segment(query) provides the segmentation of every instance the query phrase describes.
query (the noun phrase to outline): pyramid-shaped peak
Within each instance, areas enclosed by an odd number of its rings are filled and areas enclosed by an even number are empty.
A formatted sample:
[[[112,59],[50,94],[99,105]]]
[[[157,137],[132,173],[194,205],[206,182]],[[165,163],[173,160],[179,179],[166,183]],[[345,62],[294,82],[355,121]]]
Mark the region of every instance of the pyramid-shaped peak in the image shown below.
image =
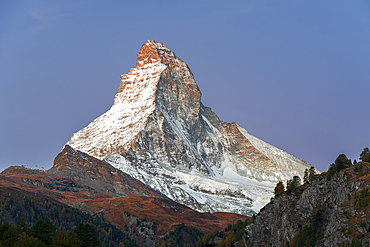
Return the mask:
[[[103,159],[115,167],[127,173],[170,198],[201,211],[223,211],[245,213],[258,210],[269,201],[273,193],[273,189],[277,181],[286,181],[296,175],[303,177],[305,169],[310,169],[309,164],[289,154],[258,139],[236,124],[222,123],[214,112],[201,104],[201,93],[188,66],[162,43],[149,39],[140,49],[137,56],[137,66],[121,76],[121,83],[111,108],[84,128],[73,135],[68,143],[72,148],[99,159]]]
[[[136,68],[141,67],[149,63],[161,62],[167,65],[169,61],[169,58],[177,58],[176,56],[167,46],[160,42],[153,40],[148,40],[140,49],[137,55]]]

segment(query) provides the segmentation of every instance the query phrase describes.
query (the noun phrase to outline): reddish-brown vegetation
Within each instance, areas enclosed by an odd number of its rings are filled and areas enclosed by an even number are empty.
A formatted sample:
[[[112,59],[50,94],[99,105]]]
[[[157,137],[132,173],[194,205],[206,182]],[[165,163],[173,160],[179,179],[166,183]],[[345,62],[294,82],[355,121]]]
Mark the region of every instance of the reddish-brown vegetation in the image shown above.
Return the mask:
[[[215,229],[222,230],[229,224],[234,223],[238,220],[244,221],[247,217],[242,215],[227,213],[200,213],[157,194],[153,192],[152,196],[145,196],[132,194],[129,196],[118,197],[110,190],[104,191],[99,189],[98,185],[96,189],[81,183],[72,179],[38,170],[29,169],[22,167],[10,167],[0,174],[0,186],[16,188],[27,193],[33,193],[38,196],[51,198],[61,203],[75,207],[94,214],[102,211],[106,218],[118,227],[119,229],[124,230],[129,220],[125,213],[136,216],[142,220],[150,221],[156,223],[156,229],[155,233],[156,237],[162,236],[179,224],[183,223],[189,226],[193,226],[205,233],[214,231]],[[91,169],[104,169],[104,165],[96,167]],[[58,166],[67,169],[68,164]],[[149,189],[143,185],[147,191]],[[102,170],[101,173],[106,174]]]
[[[147,221],[156,221],[156,236],[164,235],[173,226],[183,223],[186,225],[195,227],[204,233],[209,232],[213,232],[215,229],[222,230],[229,224],[234,223],[238,220],[246,221],[247,216],[229,213],[199,213],[187,207],[167,199],[160,198],[146,197],[133,195],[128,197],[116,197],[94,200],[87,203],[86,207],[89,211],[97,213],[104,210],[109,219],[116,223],[119,228],[123,229],[124,225],[128,223],[124,213],[125,211]]]

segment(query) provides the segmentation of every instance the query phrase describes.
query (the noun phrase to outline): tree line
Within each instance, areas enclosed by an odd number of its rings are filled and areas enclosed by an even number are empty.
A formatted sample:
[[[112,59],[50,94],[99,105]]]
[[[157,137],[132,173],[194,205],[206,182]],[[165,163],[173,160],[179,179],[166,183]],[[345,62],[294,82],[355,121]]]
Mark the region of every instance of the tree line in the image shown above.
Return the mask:
[[[52,222],[48,221],[38,220],[31,228],[31,225],[27,223],[23,216],[14,227],[9,222],[3,223],[0,227],[0,247],[26,247],[30,246],[41,247],[51,246],[56,247],[97,247],[101,244],[97,236],[95,228],[87,223],[81,223],[69,234],[64,230],[55,233],[55,227]]]
[[[331,165],[330,165],[326,174],[326,177],[329,181],[333,175],[343,169],[348,168],[352,166],[352,161],[344,154],[340,154]],[[288,180],[286,184],[287,184],[286,189],[282,181],[279,181],[276,185],[274,189],[274,194],[276,195],[281,193],[285,191],[292,192],[296,187],[302,183],[300,177],[295,175],[292,179]],[[314,166],[309,169],[305,169],[303,181],[305,184],[315,178],[316,174]],[[360,155],[360,160],[363,162],[370,162],[370,150],[366,146]],[[363,166],[361,163],[359,167],[355,167],[354,171],[362,173]],[[358,161],[354,160],[353,164],[356,164]]]

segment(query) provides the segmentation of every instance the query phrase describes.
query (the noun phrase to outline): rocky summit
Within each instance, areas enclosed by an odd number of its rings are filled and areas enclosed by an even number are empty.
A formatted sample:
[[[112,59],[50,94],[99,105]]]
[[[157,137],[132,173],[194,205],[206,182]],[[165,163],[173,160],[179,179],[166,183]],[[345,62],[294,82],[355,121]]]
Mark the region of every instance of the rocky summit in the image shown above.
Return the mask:
[[[121,75],[121,82],[112,107],[105,113],[93,121],[86,127],[74,134],[66,144],[77,150],[104,161],[171,199],[201,212],[231,212],[248,215],[258,211],[273,197],[273,189],[277,181],[286,181],[296,175],[303,177],[305,169],[310,168],[310,164],[283,151],[253,136],[238,124],[222,122],[210,108],[203,105],[201,101],[201,93],[187,64],[176,56],[172,51],[163,44],[149,39],[141,48],[137,55],[136,68],[131,69],[129,73]]]

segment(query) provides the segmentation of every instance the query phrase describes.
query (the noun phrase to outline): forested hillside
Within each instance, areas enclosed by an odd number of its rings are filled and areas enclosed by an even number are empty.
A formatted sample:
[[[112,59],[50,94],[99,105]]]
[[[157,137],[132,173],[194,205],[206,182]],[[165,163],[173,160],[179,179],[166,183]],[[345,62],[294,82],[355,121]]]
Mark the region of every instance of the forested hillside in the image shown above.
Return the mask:
[[[4,187],[0,187],[0,236],[1,246],[11,246],[18,241],[37,241],[31,239],[32,236],[40,239],[37,234],[33,234],[38,231],[37,228],[43,228],[48,240],[42,242],[48,246],[53,242],[55,237],[66,240],[70,238],[74,239],[72,232],[76,232],[79,227],[83,230],[87,230],[91,227],[90,231],[91,235],[96,235],[97,239],[101,244],[101,246],[137,246],[135,241],[132,240],[131,237],[119,230],[113,225],[107,222],[101,214],[92,215],[63,204],[59,203],[54,200],[43,195],[36,195],[16,188]],[[78,245],[78,241],[73,246],[86,246],[84,245]],[[55,246],[68,246],[66,245],[52,245]],[[69,234],[69,237],[64,234]]]
[[[163,247],[167,246],[176,247],[188,247],[195,246],[199,247],[206,246],[215,246],[220,247],[235,246],[237,247],[244,246],[244,243],[242,239],[244,232],[245,227],[254,221],[254,217],[246,219],[243,223],[243,221],[239,220],[234,224],[230,224],[222,231],[215,230],[211,233],[204,234],[197,229],[193,227],[189,227],[183,224],[177,225],[175,229],[166,236],[160,240],[158,246]]]

